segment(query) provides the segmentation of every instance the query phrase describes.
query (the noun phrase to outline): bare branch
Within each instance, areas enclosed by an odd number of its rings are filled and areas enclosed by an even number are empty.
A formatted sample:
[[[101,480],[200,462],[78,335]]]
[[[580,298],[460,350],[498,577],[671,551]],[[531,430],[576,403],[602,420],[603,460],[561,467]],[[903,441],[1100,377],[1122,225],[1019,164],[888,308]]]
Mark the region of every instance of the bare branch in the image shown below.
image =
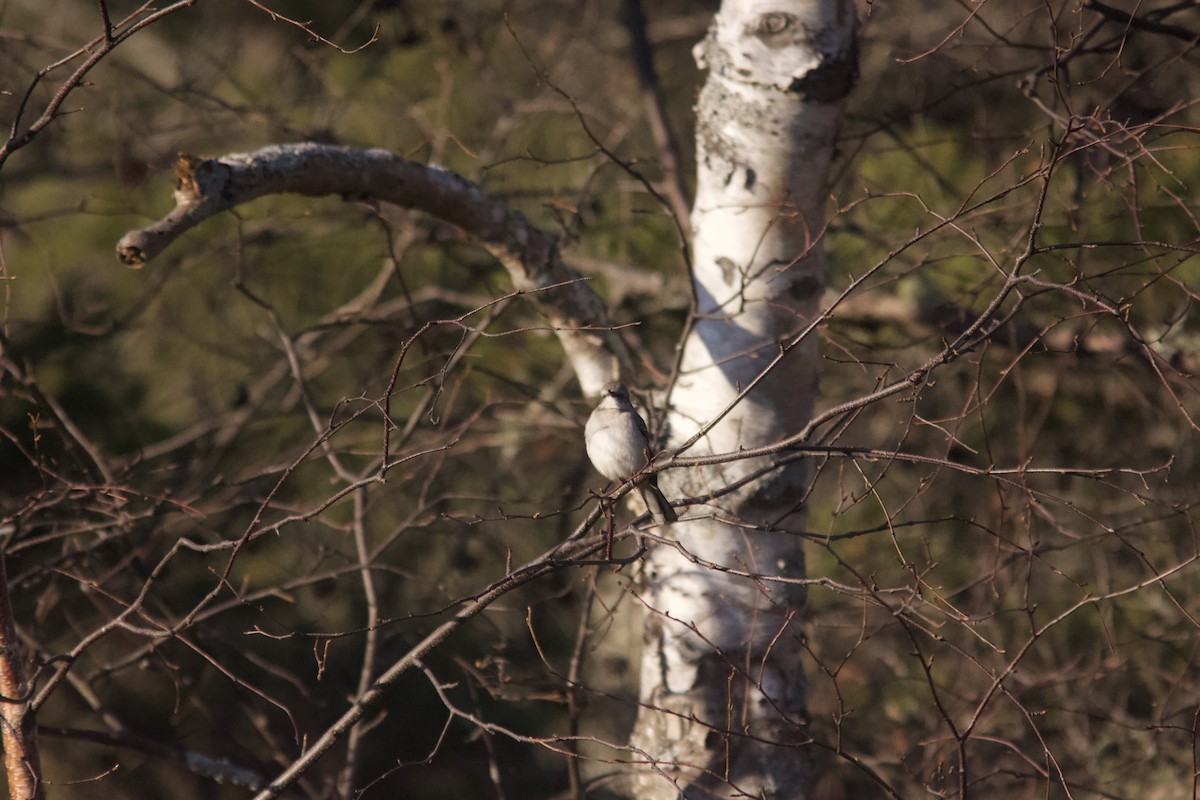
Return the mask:
[[[611,327],[602,301],[562,259],[559,238],[532,225],[524,216],[485,194],[478,186],[447,170],[423,166],[377,148],[367,150],[312,143],[270,146],[255,152],[205,160],[185,156],[177,163],[176,209],[150,227],[127,233],[116,246],[120,261],[138,267],[161,253],[178,236],[212,216],[267,195],[285,193],[315,196],[335,194],[351,199],[369,198],[420,210],[457,225],[478,240],[503,263],[519,290],[540,290],[534,300],[549,319],[573,363],[585,393],[593,394],[617,373],[606,330]]]

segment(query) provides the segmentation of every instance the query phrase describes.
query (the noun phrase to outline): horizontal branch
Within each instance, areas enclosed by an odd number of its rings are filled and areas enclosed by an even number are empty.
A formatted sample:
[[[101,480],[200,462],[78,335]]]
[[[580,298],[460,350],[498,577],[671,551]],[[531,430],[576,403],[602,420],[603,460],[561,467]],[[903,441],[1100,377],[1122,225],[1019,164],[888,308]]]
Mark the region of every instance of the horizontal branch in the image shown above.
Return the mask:
[[[193,774],[222,783],[231,783],[258,790],[266,782],[265,778],[253,769],[236,765],[225,759],[190,750],[179,748],[160,741],[123,732],[111,732],[51,726],[38,726],[39,734],[78,741],[92,742],[109,748],[126,748],[170,761],[181,765]]]
[[[1115,8],[1097,0],[1090,0],[1084,5],[1087,9],[1096,11],[1107,19],[1127,26],[1132,29],[1167,35],[1192,44],[1200,43],[1200,33],[1184,27],[1158,22],[1148,15],[1138,16]]]
[[[127,265],[140,267],[161,253],[182,234],[211,217],[264,196],[287,193],[308,196],[337,195],[349,200],[376,200],[422,211],[453,224],[475,238],[505,266],[519,291],[537,290],[531,297],[556,330],[586,394],[598,394],[600,387],[616,375],[606,306],[578,272],[563,263],[559,236],[536,227],[524,215],[484,192],[478,185],[449,170],[418,164],[381,149],[367,149],[312,143],[271,145],[254,152],[213,158],[181,157],[176,166],[176,207],[151,226],[126,233],[117,245],[117,258]]]

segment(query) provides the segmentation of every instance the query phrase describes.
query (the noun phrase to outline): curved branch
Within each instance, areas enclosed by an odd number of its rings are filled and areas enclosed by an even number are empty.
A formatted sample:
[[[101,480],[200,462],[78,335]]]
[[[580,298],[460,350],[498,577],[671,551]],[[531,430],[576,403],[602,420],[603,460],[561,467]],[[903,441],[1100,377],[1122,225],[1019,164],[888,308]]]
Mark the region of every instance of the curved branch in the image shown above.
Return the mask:
[[[536,227],[525,217],[454,172],[409,161],[385,150],[310,143],[271,145],[254,152],[213,158],[182,156],[176,166],[176,206],[169,214],[146,228],[128,232],[117,245],[117,257],[124,263],[137,268],[158,255],[183,233],[214,215],[267,195],[289,193],[308,196],[339,195],[347,199],[374,199],[423,211],[451,223],[478,239],[506,268],[519,291],[535,291],[531,296],[557,332],[586,394],[597,395],[602,385],[616,376],[615,345],[604,302],[562,258],[560,237]]]

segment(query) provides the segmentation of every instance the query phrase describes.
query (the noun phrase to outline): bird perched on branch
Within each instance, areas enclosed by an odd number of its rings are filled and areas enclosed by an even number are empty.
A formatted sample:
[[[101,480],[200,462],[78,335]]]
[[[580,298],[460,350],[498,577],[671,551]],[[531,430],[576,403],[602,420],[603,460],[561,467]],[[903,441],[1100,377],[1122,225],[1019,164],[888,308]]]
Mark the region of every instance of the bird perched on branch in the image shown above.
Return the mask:
[[[644,469],[653,458],[646,424],[632,404],[627,388],[618,382],[604,385],[600,403],[590,416],[585,428],[585,447],[591,462],[602,475],[611,480],[625,481]],[[639,477],[636,487],[656,523],[674,522],[679,518],[657,486],[657,474],[650,473]]]

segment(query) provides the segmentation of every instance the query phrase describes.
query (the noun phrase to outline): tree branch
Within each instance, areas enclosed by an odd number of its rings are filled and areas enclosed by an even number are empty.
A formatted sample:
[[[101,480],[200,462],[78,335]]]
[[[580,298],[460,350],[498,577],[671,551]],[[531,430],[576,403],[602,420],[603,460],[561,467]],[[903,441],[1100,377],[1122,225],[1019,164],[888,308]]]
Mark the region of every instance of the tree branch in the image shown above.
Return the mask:
[[[5,769],[10,797],[14,800],[39,800],[44,797],[42,775],[37,747],[35,717],[30,705],[30,688],[26,679],[24,667],[24,651],[17,637],[9,591],[5,559],[0,556],[0,696],[0,737],[3,743]]]
[[[441,624],[396,661],[372,683],[368,690],[358,695],[343,714],[297,758],[267,786],[256,795],[253,800],[269,800],[280,795],[329,750],[372,708],[380,703],[388,687],[410,669],[422,667],[422,659],[453,633],[487,608],[495,601],[544,574],[578,563],[577,558],[597,551],[605,545],[601,536],[580,540],[574,536],[500,579],[463,606],[452,618]],[[575,533],[580,534],[589,529],[599,517],[599,510],[593,510],[577,528]]]
[[[616,347],[604,302],[561,257],[560,238],[533,225],[525,216],[485,193],[479,186],[448,170],[418,164],[381,149],[366,149],[311,143],[271,145],[254,152],[214,158],[181,157],[176,166],[176,206],[168,215],[146,228],[128,232],[117,245],[117,258],[129,266],[140,266],[157,256],[184,232],[215,215],[267,195],[289,193],[311,196],[340,195],[347,199],[373,199],[420,210],[454,224],[480,241],[505,266],[519,291],[539,290],[531,297],[556,330],[586,394],[598,394],[601,385],[617,376]]]
[[[1097,0],[1089,0],[1084,7],[1095,11],[1107,19],[1127,26],[1131,29],[1166,35],[1194,44],[1200,43],[1200,33],[1183,27],[1159,22],[1147,18],[1148,15],[1137,16],[1113,7]]]

